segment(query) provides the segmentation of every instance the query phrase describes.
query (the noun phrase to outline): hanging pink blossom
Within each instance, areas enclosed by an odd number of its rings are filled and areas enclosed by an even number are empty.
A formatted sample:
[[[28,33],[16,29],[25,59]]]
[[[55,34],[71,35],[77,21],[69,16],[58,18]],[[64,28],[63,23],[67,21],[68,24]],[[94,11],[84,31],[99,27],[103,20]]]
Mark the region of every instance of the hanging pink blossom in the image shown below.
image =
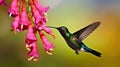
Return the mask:
[[[44,48],[47,54],[52,55],[52,50],[53,52],[54,47],[50,41],[48,41],[47,37],[44,35],[42,31],[44,31],[48,34],[53,36],[53,38],[55,38],[55,34],[54,36],[51,30],[51,29],[46,27],[46,24],[48,20],[47,14],[46,12],[48,11],[49,7],[43,7],[43,5],[42,4],[37,1],[39,0],[12,0],[11,6],[8,11],[9,15],[14,18],[14,20],[11,26],[13,32],[14,31],[16,32],[14,33],[25,31],[23,30],[27,30],[26,39],[25,38],[26,48],[28,51],[28,52],[27,56],[29,57],[28,60],[31,61],[29,60],[37,61],[39,58],[39,56],[37,48],[37,40],[36,36],[37,32],[38,32],[42,42],[44,46]]]
[[[26,37],[26,47],[29,52],[28,51],[28,56],[31,58],[27,59],[30,61],[31,60],[35,61],[38,60],[39,56],[37,50],[36,42],[37,44],[36,32],[35,32],[33,27],[31,26],[33,25],[29,25],[28,30]]]
[[[18,15],[19,13],[19,3],[18,5],[19,1],[20,0],[12,0],[11,6],[8,10],[9,16],[12,17],[10,16],[14,17]]]
[[[20,25],[21,30],[24,30],[28,28],[29,22],[26,10],[26,5],[24,1],[22,5],[22,6],[21,19],[21,24],[20,22],[21,27]]]
[[[52,52],[54,47],[51,42],[49,42],[45,35],[41,32],[39,32],[40,37],[44,45],[44,48],[47,54],[52,55]]]

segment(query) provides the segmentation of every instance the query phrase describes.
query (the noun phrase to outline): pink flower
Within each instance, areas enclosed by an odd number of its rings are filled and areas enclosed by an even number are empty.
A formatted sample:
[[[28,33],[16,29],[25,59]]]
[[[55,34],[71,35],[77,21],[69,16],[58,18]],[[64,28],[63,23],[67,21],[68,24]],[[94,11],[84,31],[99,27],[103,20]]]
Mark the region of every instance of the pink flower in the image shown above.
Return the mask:
[[[26,47],[29,52],[28,51],[28,56],[31,57],[27,60],[31,61],[29,60],[37,61],[39,57],[37,50],[37,46],[36,45],[37,39],[35,35],[36,32],[34,30],[32,26],[33,25],[29,25],[28,30],[26,37]]]
[[[11,6],[8,10],[8,11],[10,18],[12,16],[13,17],[17,16],[19,12],[19,8],[18,3],[19,0],[12,0]]]
[[[32,13],[33,13],[35,19],[35,23],[38,24],[42,19],[42,17],[39,12],[33,4],[32,0],[30,2],[30,4],[32,9]]]
[[[20,28],[21,26],[21,30],[26,30],[28,28],[29,22],[28,17],[26,11],[26,4],[24,3],[23,2],[21,15],[21,19],[20,26],[21,24]]]
[[[54,38],[55,38],[55,36],[52,32],[50,28],[46,27],[46,23],[45,22],[41,22],[44,24],[36,25],[36,27],[38,31],[42,31],[42,30],[49,34]]]
[[[8,11],[10,16],[14,17],[14,20],[11,26],[13,31],[21,32],[25,30],[27,30],[26,39],[25,38],[26,47],[27,51],[28,49],[28,54],[27,54],[29,58],[28,57],[29,62],[31,60],[36,61],[40,58],[39,57],[37,49],[37,40],[36,35],[38,31],[40,36],[42,43],[43,41],[45,51],[50,55],[52,55],[52,51],[54,47],[51,42],[49,42],[45,35],[41,32],[44,31],[48,34],[53,36],[55,39],[55,37],[52,32],[51,29],[46,27],[47,17],[46,11],[47,11],[49,7],[44,8],[41,4],[41,3],[38,2],[38,0],[12,0],[12,2],[11,6]],[[30,8],[32,9],[29,9]]]
[[[39,0],[33,0],[34,3],[36,7],[39,11],[42,16],[46,11],[50,10],[49,9],[49,6],[48,6],[44,8],[42,4],[37,1]]]
[[[4,0],[0,0],[0,5],[5,6],[7,5]]]
[[[28,61],[34,60],[32,61],[37,61],[39,57],[37,50],[36,42],[34,42],[30,44],[32,45],[30,47],[29,45],[29,50],[30,49],[27,55],[29,56]],[[27,47],[27,48],[28,48],[28,47]]]
[[[20,20],[20,16],[19,15],[15,17],[13,22],[11,26],[12,27],[12,31],[14,31],[16,33],[17,30],[19,32],[20,31],[19,24]]]
[[[44,49],[45,49],[47,54],[52,55],[52,52],[54,47],[51,42],[49,42],[45,35],[41,32],[39,32],[40,37],[44,45]]]
[[[29,45],[32,43],[37,41],[36,35],[35,37],[36,32],[32,26],[33,25],[29,25],[26,37],[26,44]]]

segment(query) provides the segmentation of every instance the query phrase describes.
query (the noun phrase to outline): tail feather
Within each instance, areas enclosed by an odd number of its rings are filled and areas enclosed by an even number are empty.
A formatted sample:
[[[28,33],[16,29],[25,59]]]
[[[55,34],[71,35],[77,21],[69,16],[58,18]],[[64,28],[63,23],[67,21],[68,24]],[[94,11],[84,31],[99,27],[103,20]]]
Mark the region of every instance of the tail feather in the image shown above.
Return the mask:
[[[86,51],[92,53],[92,54],[97,56],[100,57],[101,57],[101,53],[89,48],[84,48]]]

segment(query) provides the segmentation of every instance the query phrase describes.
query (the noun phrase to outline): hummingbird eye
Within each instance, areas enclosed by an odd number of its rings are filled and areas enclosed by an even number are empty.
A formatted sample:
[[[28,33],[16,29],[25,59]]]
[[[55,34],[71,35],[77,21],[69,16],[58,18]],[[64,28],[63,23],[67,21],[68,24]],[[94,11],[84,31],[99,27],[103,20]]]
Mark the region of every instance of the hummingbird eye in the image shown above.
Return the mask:
[[[62,26],[61,29],[64,30],[65,30],[65,26]]]
[[[62,29],[63,30],[64,30],[63,26]]]

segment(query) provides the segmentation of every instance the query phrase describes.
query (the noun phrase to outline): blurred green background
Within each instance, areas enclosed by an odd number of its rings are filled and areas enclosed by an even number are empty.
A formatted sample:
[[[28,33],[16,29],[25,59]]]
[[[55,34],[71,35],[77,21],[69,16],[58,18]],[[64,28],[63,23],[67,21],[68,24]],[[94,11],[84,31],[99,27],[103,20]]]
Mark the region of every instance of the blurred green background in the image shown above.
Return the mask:
[[[49,21],[48,20],[47,25],[56,26],[60,26],[64,25],[67,26],[72,33],[96,21],[100,21],[101,23],[101,25],[87,38],[83,41],[88,46],[102,53],[102,57],[100,58],[96,57],[91,54],[83,52],[78,55],[76,55],[72,49],[68,47],[64,40],[57,30],[52,29],[53,33],[56,35],[56,39],[53,39],[51,36],[47,35],[50,41],[54,44],[55,48],[53,53],[55,54],[52,56],[47,55],[44,50],[43,47],[43,46],[38,35],[37,34],[38,40],[38,48],[40,57],[39,61],[35,62],[29,62],[27,61],[27,57],[26,55],[27,51],[25,48],[25,42],[24,42],[26,34],[26,31],[19,33],[16,34],[18,35],[14,35],[14,33],[10,31],[10,26],[14,18],[8,17],[8,13],[7,11],[10,5],[11,1],[12,0],[7,0],[5,1],[9,4],[8,5],[7,7],[0,6],[0,53],[0,67],[119,67],[120,63],[120,0],[74,0],[40,0],[45,6],[49,5],[51,7],[49,11],[48,10],[49,19],[48,17]]]

